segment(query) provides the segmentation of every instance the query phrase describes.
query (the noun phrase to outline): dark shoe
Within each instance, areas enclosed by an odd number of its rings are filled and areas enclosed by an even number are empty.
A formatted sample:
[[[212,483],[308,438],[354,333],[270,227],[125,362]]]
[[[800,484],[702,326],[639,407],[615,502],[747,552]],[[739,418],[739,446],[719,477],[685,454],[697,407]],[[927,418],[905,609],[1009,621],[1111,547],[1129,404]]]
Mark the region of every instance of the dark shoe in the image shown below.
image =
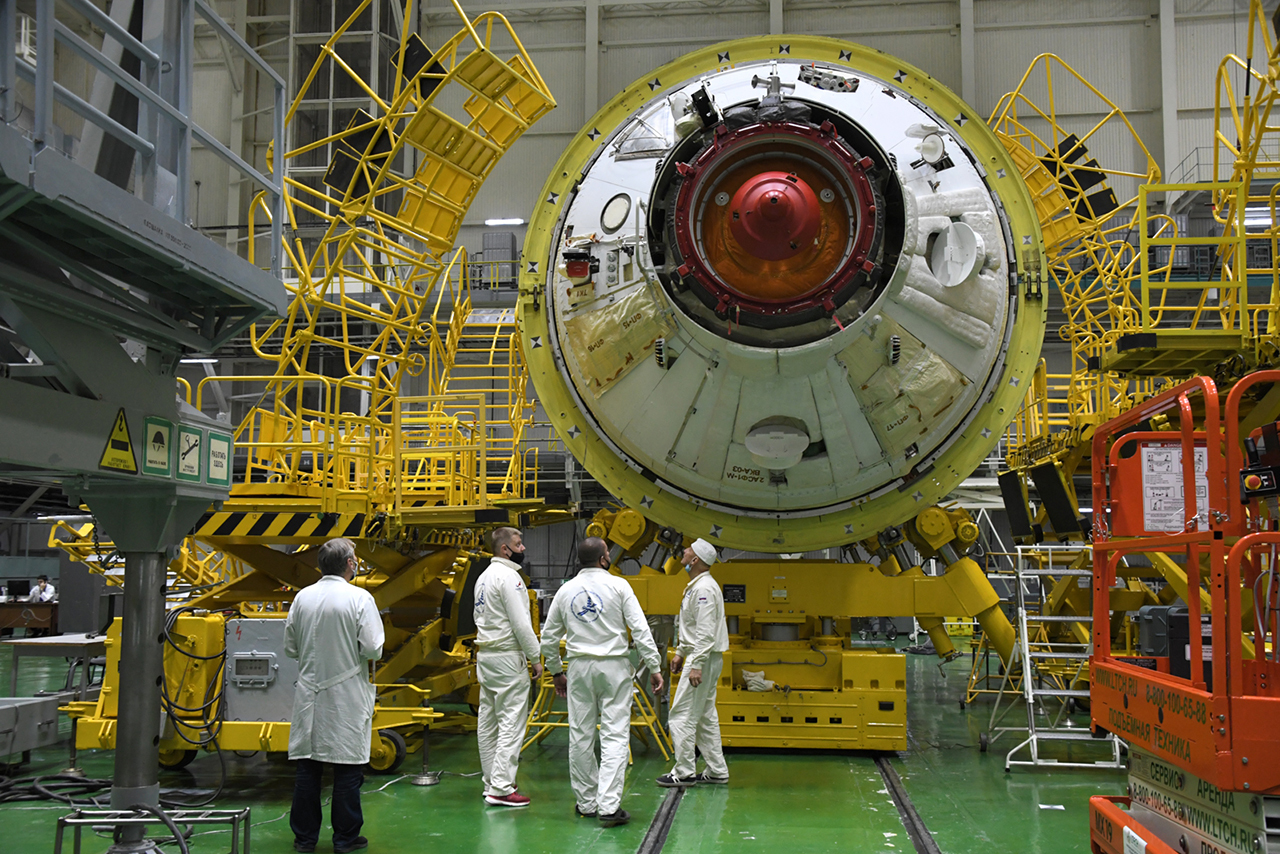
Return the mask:
[[[362,836],[358,836],[353,842],[346,846],[339,847],[338,845],[333,846],[335,854],[344,854],[366,848],[368,847],[368,839]]]
[[[588,818],[597,817],[598,813],[597,811],[584,812],[575,803],[575,813],[578,818]]]
[[[617,812],[606,815],[599,815],[598,819],[601,825],[605,827],[610,827],[622,825],[628,823],[630,819],[630,815],[627,811],[619,809]]]
[[[313,854],[316,848],[315,844],[306,844],[295,841],[294,846],[293,845],[295,852],[302,852],[302,854]]]
[[[656,782],[659,786],[670,788],[694,786],[699,780],[696,776],[677,778],[672,773],[668,773],[656,778]]]
[[[729,781],[728,777],[721,777],[713,776],[704,772],[696,775],[695,780],[696,784],[705,784],[726,785]]]

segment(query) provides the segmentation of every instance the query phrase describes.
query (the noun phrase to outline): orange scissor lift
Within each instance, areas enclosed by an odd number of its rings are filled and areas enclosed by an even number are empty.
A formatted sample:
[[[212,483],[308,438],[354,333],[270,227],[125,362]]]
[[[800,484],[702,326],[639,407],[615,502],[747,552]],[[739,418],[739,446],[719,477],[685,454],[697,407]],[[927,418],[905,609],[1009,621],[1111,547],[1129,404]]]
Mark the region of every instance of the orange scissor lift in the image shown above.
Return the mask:
[[[1255,427],[1246,410],[1269,388],[1280,388],[1280,370],[1265,370],[1244,377],[1221,399],[1213,380],[1199,376],[1171,388],[1099,427],[1093,438],[1094,655],[1091,666],[1091,727],[1120,735],[1131,747],[1129,797],[1094,796],[1090,801],[1091,851],[1095,854],[1216,852],[1249,854],[1275,850],[1280,838],[1280,571],[1276,560],[1280,542],[1280,435],[1274,422]],[[1169,657],[1151,670],[1112,655],[1113,619],[1108,593],[1120,578],[1156,560],[1173,560],[1186,568],[1186,644],[1170,635]]]

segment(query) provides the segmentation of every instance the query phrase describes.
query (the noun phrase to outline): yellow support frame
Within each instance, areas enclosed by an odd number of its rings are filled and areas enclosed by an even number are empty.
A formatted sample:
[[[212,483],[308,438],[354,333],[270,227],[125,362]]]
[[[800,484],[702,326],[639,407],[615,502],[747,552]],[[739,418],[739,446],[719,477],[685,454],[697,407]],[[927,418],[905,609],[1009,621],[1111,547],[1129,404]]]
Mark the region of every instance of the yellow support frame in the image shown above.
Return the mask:
[[[470,268],[465,249],[453,249],[463,214],[498,161],[532,124],[556,106],[552,94],[505,17],[489,11],[471,20],[453,0],[462,27],[416,73],[404,74],[411,29],[402,27],[389,96],[384,99],[341,58],[340,41],[373,0],[362,0],[321,49],[285,117],[289,123],[328,64],[362,91],[374,106],[343,130],[285,152],[269,151],[268,167],[283,173],[286,164],[323,148],[351,170],[349,180],[313,186],[285,175],[286,263],[293,300],[283,318],[250,329],[254,353],[275,367],[261,375],[214,376],[179,391],[199,409],[214,383],[246,383],[265,388],[260,399],[234,431],[234,443],[248,464],[225,505],[205,515],[174,570],[193,586],[214,586],[197,599],[202,607],[257,613],[264,607],[279,608],[318,576],[312,555],[281,552],[272,545],[315,545],[336,536],[351,536],[368,571],[355,580],[386,610],[387,656],[374,675],[378,698],[371,737],[375,767],[391,757],[378,729],[423,727],[443,719],[423,701],[476,684],[470,649],[456,636],[442,649],[443,630],[457,634],[455,621],[439,618],[424,627],[397,620],[396,606],[411,599],[413,608],[437,608],[444,596],[460,594],[484,528],[507,522],[509,512],[537,506],[523,437],[533,418],[525,367],[512,318],[471,324]],[[112,666],[99,704],[78,704],[79,743],[97,748],[115,745],[114,670]],[[224,749],[286,750],[288,722],[225,722],[218,742]],[[459,376],[465,341],[482,335],[488,346],[483,389],[468,388]],[[80,560],[95,559],[92,527],[65,528],[58,544]],[[321,374],[314,362],[322,347],[341,362],[335,376]],[[249,207],[250,235],[269,212],[261,195]],[[426,394],[408,398],[399,392],[409,377],[423,377]],[[224,647],[220,635],[201,640],[201,654],[214,655]],[[249,260],[265,248],[251,236]],[[173,738],[161,746],[171,752],[186,749]],[[489,474],[495,459],[505,462],[503,474]],[[408,0],[402,20],[415,19]]]
[[[1280,179],[1280,161],[1263,144],[1276,141],[1280,128],[1272,120],[1280,78],[1280,48],[1261,2],[1253,0],[1250,7],[1246,56],[1228,55],[1217,67],[1215,79],[1213,170],[1216,181],[1204,184],[1162,184],[1148,152],[1149,174],[1140,184],[1132,222],[1107,230],[1095,228],[1063,235],[1061,260],[1088,260],[1099,272],[1090,283],[1081,275],[1053,275],[1063,295],[1069,322],[1061,332],[1073,345],[1072,373],[1047,396],[1029,393],[1007,438],[1009,466],[1020,471],[1047,457],[1078,462],[1093,427],[1149,397],[1171,375],[1212,374],[1225,382],[1253,368],[1280,365],[1280,226],[1277,221],[1277,184],[1260,193],[1253,189],[1254,178]],[[1214,219],[1223,227],[1223,236],[1193,238],[1177,234],[1171,216],[1146,214],[1149,193],[1205,192],[1210,196]],[[1178,283],[1171,278],[1174,246],[1213,246],[1222,274],[1200,283]],[[1004,128],[1012,105],[1032,100],[1014,92],[1004,98],[991,119],[998,133],[1017,142],[1029,138]],[[1031,111],[1057,129],[1051,61],[1041,57],[1048,81],[1048,105]],[[1272,261],[1267,267],[1249,268],[1249,244],[1267,243]],[[1247,284],[1251,277],[1270,280],[1266,298],[1254,299]],[[1173,303],[1171,292],[1200,290],[1188,306]],[[1107,120],[1122,116],[1115,105],[1086,83],[1105,103]],[[1153,265],[1149,249],[1169,248],[1168,261]],[[1048,191],[1037,199],[1046,216],[1054,214]],[[1064,407],[1071,414],[1066,429],[1053,416]],[[1138,236],[1137,246],[1117,237],[1130,229]],[[1045,225],[1046,239],[1052,250],[1058,230]]]
[[[553,96],[505,18],[490,11],[472,21],[454,1],[463,28],[433,52],[431,62],[406,77],[404,64],[411,33],[402,29],[390,96],[382,99],[340,56],[339,41],[372,0],[364,0],[320,49],[320,57],[303,81],[286,117],[290,121],[327,62],[366,94],[378,115],[359,114],[347,128],[271,159],[277,165],[331,147],[335,165],[349,165],[347,183],[312,186],[286,176],[286,210],[294,236],[284,247],[297,283],[285,283],[296,295],[285,317],[250,333],[255,354],[279,367],[270,377],[209,377],[196,390],[197,406],[208,382],[265,382],[264,400],[235,431],[236,446],[250,450],[246,479],[234,486],[232,502],[263,507],[273,502],[320,512],[390,513],[390,533],[402,526],[397,511],[415,500],[399,490],[422,491],[422,469],[407,478],[398,467],[400,435],[395,425],[398,393],[407,376],[425,376],[428,395],[443,413],[460,404],[445,398],[471,308],[466,251],[452,252],[462,214],[499,159],[533,123],[556,105]],[[453,492],[461,506],[487,507],[491,499],[522,499],[530,483],[524,465],[523,433],[530,420],[523,363],[511,341],[512,328],[502,337],[505,407],[511,436],[493,440],[483,431],[479,440],[509,461],[505,477],[489,482],[484,448],[477,457],[448,435],[470,430],[465,424],[435,431],[459,456],[442,472],[445,492],[460,466],[472,463],[481,488]],[[323,376],[309,366],[317,345],[338,352],[343,360],[340,376]],[[310,222],[318,224],[324,233],[310,246],[296,233]],[[344,396],[360,395],[368,402],[359,414],[344,410]],[[514,43],[514,55],[504,61],[494,53],[498,43]],[[411,159],[419,165],[402,175],[395,163]],[[370,342],[356,340],[369,324],[377,331]],[[414,250],[404,236],[422,242],[427,251]],[[451,313],[446,323],[439,316],[446,299]],[[267,214],[260,197],[250,212]],[[460,117],[447,105],[460,99]],[[412,2],[406,4],[405,19],[412,20]]]
[[[1159,181],[1160,170],[1124,111],[1062,59],[1050,53],[1035,57],[1017,87],[999,100],[988,123],[1011,154],[1032,191],[1049,255],[1045,274],[1062,296],[1067,322],[1058,332],[1072,346],[1071,374],[1050,375],[1040,366],[1005,437],[1010,468],[1023,469],[1046,459],[1064,459],[1096,424],[1115,416],[1133,400],[1150,393],[1151,380],[1132,380],[1090,370],[1089,366],[1126,331],[1136,331],[1141,310],[1134,282],[1144,274],[1128,236],[1140,229],[1139,195],[1117,198],[1117,209],[1094,216],[1092,207],[1078,204],[1095,186],[1082,187],[1072,173],[1079,171],[1103,179],[1098,187],[1131,180],[1143,185]],[[1106,129],[1131,138],[1145,162],[1141,171],[1085,163],[1081,149]],[[1081,97],[1097,102],[1100,118],[1083,134],[1071,134],[1059,117],[1058,99],[1065,97],[1077,114]]]

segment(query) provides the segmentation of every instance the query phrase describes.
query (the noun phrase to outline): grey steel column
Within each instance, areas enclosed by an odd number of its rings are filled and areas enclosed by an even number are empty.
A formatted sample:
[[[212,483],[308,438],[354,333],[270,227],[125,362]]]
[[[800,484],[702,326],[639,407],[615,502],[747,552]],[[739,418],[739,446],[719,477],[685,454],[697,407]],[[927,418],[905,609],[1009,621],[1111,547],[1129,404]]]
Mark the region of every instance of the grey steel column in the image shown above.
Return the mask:
[[[166,564],[163,553],[131,552],[125,554],[125,590],[122,626],[116,752],[111,805],[115,809],[127,809],[137,804],[159,805],[158,750],[161,716],[160,685],[163,663],[162,637],[165,603],[163,591],[166,580]],[[124,833],[125,842],[140,840],[145,832],[143,827],[129,827]]]

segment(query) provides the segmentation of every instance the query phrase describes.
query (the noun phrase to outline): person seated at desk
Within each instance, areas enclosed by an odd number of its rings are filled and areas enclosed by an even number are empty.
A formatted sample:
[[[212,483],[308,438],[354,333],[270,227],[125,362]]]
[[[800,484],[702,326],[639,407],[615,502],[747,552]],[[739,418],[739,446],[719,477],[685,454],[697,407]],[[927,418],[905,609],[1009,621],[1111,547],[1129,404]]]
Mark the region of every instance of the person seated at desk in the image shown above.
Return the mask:
[[[31,590],[26,600],[28,603],[49,604],[56,602],[56,591],[54,585],[50,584],[47,575],[42,575],[37,578],[37,583]],[[51,627],[26,627],[26,637],[43,637],[51,634]]]
[[[54,586],[50,583],[46,575],[42,575],[38,577],[37,584],[30,592],[27,598],[27,602],[38,603],[46,603],[53,602],[56,597],[56,591]]]

